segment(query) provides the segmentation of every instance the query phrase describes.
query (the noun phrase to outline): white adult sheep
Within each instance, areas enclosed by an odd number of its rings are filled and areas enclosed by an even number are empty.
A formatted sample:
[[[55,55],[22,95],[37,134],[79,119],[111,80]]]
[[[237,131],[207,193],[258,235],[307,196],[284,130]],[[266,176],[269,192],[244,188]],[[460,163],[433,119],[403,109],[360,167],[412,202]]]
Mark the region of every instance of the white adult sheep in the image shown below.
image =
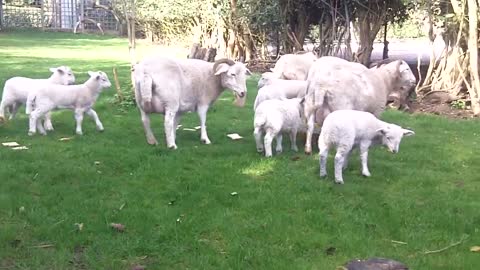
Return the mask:
[[[8,79],[5,83],[0,106],[0,121],[5,121],[6,110],[9,109],[10,114],[9,118],[10,120],[14,118],[19,107],[26,103],[28,95],[31,92],[41,88],[46,84],[50,84],[69,85],[75,83],[75,77],[70,67],[66,66],[58,66],[60,67],[50,68],[51,76],[47,79],[34,79],[23,77],[15,77]],[[44,125],[46,130],[53,130],[50,114],[45,114],[45,121]]]
[[[312,66],[307,79],[308,84],[305,105],[305,113],[307,120],[307,132],[305,150],[307,154],[311,154],[311,140],[315,122],[321,125],[324,117],[333,111],[343,109],[350,109],[370,112],[377,116],[385,109],[387,101],[387,97],[393,92],[401,93],[407,91],[415,85],[416,79],[407,63],[401,60],[398,60],[376,68],[369,69],[358,63],[349,62],[340,58],[327,56],[318,59]]]
[[[299,97],[304,97],[306,92],[307,86],[307,82],[299,80],[291,80],[275,79],[274,81],[270,81],[268,85],[266,85],[259,89],[254,104],[254,111],[264,100],[281,99],[287,99]]]
[[[272,145],[273,138],[276,138],[276,152],[278,153],[282,152],[282,132],[289,132],[290,136],[291,148],[294,151],[298,151],[296,143],[296,135],[298,130],[301,129],[304,124],[302,120],[303,108],[303,98],[291,98],[293,99],[271,100],[267,100],[261,103],[255,111],[254,122],[254,136],[255,138],[257,151],[261,152],[265,151],[265,157],[272,157]],[[263,132],[265,132],[264,138],[262,143]]]
[[[271,70],[275,78],[285,79],[290,80],[306,80],[310,68],[317,59],[317,55],[313,52],[306,52],[308,53],[296,54],[286,54],[280,57],[273,68]]]
[[[145,59],[135,66],[135,95],[138,107],[140,111],[147,142],[152,145],[158,144],[150,126],[149,113],[161,113],[165,115],[164,123],[167,147],[173,149],[177,148],[175,141],[176,133],[176,128],[182,114],[189,111],[196,111],[200,117],[201,135],[201,141],[207,144],[211,143],[206,131],[206,118],[208,109],[222,93],[226,88],[231,89],[238,100],[245,100],[247,91],[246,84],[246,75],[251,74],[244,64],[227,59],[221,59],[213,63],[192,59],[184,59],[184,60],[157,57]]]
[[[337,151],[335,157],[335,182],[339,184],[343,184],[342,170],[347,167],[349,156],[354,147],[359,147],[362,169],[362,174],[367,177],[371,175],[367,165],[368,155],[368,151],[371,145],[380,144],[386,146],[391,153],[398,153],[400,143],[403,136],[409,136],[414,134],[413,130],[404,129],[398,125],[392,124],[379,120],[372,114],[367,112],[351,110],[338,110],[331,113],[326,117],[318,140],[318,144],[320,155],[320,177],[327,176],[326,165],[328,153],[331,147],[336,147]]]
[[[92,108],[96,101],[102,90],[111,86],[107,74],[101,71],[94,72],[88,71],[90,78],[82,84],[76,85],[56,85],[52,84],[46,85],[39,89],[30,93],[27,100],[26,113],[30,115],[28,135],[33,136],[38,128],[39,134],[46,135],[46,132],[38,120],[42,116],[55,109],[69,109],[74,111],[76,123],[76,134],[82,135],[82,124],[84,112],[95,121],[98,131],[104,131],[103,125],[99,119],[97,114]]]

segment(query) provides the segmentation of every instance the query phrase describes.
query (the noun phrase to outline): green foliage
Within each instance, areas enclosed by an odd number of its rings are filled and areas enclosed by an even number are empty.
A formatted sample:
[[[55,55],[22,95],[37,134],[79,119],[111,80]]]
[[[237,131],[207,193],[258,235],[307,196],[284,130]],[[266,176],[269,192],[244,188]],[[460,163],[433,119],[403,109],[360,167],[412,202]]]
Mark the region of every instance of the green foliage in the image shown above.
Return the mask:
[[[464,100],[456,100],[451,102],[451,107],[457,109],[465,110],[467,106],[466,105],[466,101]]]

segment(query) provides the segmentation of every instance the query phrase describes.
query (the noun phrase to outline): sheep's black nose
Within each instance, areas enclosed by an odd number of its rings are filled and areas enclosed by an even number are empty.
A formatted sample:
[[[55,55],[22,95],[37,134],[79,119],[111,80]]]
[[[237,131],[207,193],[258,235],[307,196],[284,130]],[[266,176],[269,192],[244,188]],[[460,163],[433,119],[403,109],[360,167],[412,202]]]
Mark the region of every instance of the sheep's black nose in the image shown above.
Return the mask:
[[[243,98],[245,96],[245,92],[241,92],[237,95],[239,95],[239,97]]]

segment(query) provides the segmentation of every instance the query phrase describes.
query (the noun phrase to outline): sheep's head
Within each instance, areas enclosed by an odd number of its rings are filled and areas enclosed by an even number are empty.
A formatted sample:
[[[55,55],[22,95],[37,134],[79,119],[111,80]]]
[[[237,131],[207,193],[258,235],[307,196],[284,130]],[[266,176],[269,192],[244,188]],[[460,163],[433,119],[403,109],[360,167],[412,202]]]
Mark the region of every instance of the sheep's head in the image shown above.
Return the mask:
[[[259,89],[263,87],[272,83],[272,79],[279,78],[275,73],[271,72],[264,72],[259,80],[257,84],[257,88]]]
[[[215,62],[213,67],[213,71],[216,76],[220,76],[221,82],[222,87],[227,88],[233,91],[235,95],[237,100],[241,98],[243,100],[246,96],[247,91],[246,82],[246,76],[252,73],[246,68],[245,64],[228,59],[220,59]]]
[[[384,127],[380,129],[377,130],[378,135],[382,137],[381,138],[382,145],[386,146],[391,153],[398,153],[400,143],[404,135],[405,136],[410,136],[415,134],[414,131],[406,129],[394,124],[389,124]]]
[[[53,73],[51,77],[52,78],[53,78],[55,82],[56,83],[64,85],[70,85],[74,84],[75,80],[75,77],[70,67],[66,66],[58,66],[60,67],[55,67],[48,69]]]
[[[89,76],[98,82],[101,88],[107,88],[111,87],[111,83],[108,78],[107,74],[101,71],[95,71],[97,72],[92,71],[88,71]]]

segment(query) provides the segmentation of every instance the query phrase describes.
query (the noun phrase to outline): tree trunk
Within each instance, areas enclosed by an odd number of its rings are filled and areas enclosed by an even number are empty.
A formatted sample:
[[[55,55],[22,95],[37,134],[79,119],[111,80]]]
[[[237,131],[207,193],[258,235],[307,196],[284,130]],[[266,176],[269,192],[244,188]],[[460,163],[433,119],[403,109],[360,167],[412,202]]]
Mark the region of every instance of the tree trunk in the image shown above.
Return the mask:
[[[469,28],[469,32],[468,45],[470,56],[470,68],[471,86],[469,89],[469,93],[471,100],[471,104],[474,115],[480,115],[480,83],[478,65],[478,5],[476,0],[468,0],[468,8]]]

